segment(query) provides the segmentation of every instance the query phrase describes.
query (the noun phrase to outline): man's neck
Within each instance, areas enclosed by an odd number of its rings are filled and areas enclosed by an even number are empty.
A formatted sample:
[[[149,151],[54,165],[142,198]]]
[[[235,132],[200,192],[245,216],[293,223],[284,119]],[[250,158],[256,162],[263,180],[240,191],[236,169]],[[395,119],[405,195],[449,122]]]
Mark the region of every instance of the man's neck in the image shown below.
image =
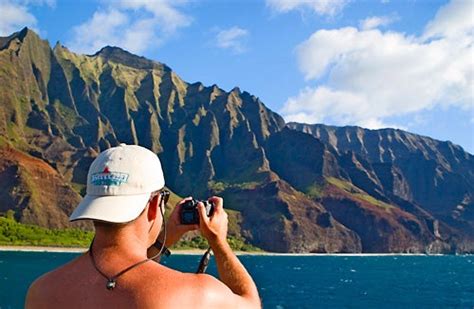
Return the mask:
[[[94,242],[91,249],[93,250],[95,256],[99,258],[104,257],[111,258],[120,257],[128,259],[142,259],[146,258],[147,246],[147,241],[146,236],[141,237],[132,231],[119,230],[112,233],[108,233],[98,230],[95,235]]]

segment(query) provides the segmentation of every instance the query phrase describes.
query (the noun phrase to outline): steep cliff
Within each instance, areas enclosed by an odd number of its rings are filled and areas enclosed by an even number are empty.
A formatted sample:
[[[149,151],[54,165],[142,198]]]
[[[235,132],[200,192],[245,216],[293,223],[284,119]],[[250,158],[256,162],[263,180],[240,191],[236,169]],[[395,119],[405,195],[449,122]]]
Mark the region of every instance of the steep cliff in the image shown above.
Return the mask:
[[[474,156],[448,141],[442,142],[426,137],[395,129],[370,130],[357,127],[337,127],[318,124],[313,125],[294,123],[288,123],[288,128],[298,131],[307,133],[319,140],[339,156],[339,165],[344,171],[343,178],[355,186],[363,190],[374,197],[395,205],[418,216],[422,216],[431,222],[442,222],[457,230],[454,237],[459,237],[457,233],[464,234],[468,239],[472,238],[474,227]],[[446,231],[447,236],[453,231]]]

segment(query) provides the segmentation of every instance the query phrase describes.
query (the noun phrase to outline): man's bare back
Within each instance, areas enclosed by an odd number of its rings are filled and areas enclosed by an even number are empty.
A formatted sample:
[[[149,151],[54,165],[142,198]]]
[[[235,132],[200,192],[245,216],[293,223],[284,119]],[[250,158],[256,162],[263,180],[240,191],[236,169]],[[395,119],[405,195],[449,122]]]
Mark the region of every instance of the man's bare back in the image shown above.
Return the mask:
[[[120,279],[118,286],[112,291],[105,289],[104,278],[92,267],[88,254],[84,254],[69,263],[54,271],[38,279],[30,289],[27,307],[33,303],[40,308],[136,308],[208,308],[219,304],[219,295],[210,295],[210,291],[219,294],[215,289],[222,289],[222,294],[226,295],[231,291],[211,276],[182,273],[163,266],[153,261],[150,261],[123,275]]]

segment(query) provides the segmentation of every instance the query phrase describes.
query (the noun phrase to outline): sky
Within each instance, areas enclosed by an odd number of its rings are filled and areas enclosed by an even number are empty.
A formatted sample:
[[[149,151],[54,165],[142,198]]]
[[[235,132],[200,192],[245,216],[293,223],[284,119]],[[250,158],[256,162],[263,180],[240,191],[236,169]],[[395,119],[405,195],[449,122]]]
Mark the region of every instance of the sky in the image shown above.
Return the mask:
[[[236,86],[260,98],[269,108],[283,116],[284,120],[342,126],[356,125],[372,129],[390,127],[453,142],[474,154],[474,1],[466,0],[364,0],[235,0],[231,1],[209,0],[205,1],[191,0],[0,0],[0,36],[4,36],[28,26],[36,31],[53,45],[58,41],[74,52],[92,54],[107,45],[118,46],[136,54],[167,64],[184,80],[191,83],[199,81],[208,86],[215,84],[228,91]]]

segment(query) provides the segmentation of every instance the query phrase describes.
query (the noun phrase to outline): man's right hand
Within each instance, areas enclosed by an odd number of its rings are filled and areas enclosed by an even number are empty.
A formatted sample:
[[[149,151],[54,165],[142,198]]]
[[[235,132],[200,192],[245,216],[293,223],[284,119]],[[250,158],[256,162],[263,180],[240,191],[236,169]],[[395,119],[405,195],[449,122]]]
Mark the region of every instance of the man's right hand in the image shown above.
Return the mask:
[[[212,247],[216,242],[219,243],[223,241],[226,242],[227,240],[228,220],[228,216],[223,207],[223,199],[219,197],[214,196],[208,200],[213,203],[214,207],[214,213],[210,218],[206,214],[205,208],[202,202],[198,202],[198,210],[200,217],[200,222],[199,226],[201,233],[209,242]]]

